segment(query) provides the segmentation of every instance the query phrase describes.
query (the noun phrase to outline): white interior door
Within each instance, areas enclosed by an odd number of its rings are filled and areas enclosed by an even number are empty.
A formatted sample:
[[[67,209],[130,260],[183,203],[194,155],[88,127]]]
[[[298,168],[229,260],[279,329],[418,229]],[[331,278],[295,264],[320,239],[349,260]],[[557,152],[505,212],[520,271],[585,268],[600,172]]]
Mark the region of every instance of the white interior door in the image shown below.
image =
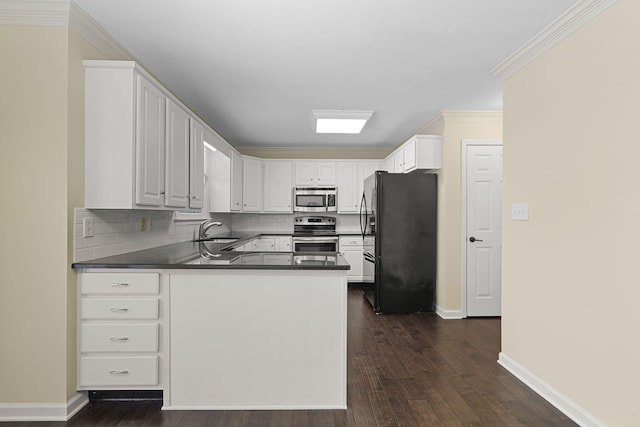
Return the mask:
[[[501,229],[502,150],[502,145],[474,145],[466,145],[466,306],[467,316],[501,316],[501,248],[502,244]]]

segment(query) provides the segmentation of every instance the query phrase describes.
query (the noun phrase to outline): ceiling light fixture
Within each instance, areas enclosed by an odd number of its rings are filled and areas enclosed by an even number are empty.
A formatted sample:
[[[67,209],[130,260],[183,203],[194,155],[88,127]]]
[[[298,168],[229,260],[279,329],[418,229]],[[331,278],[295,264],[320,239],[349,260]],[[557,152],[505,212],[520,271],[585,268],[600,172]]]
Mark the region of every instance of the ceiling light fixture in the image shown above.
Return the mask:
[[[369,118],[373,115],[373,111],[339,110],[312,110],[316,120],[316,133],[349,134],[359,134]]]

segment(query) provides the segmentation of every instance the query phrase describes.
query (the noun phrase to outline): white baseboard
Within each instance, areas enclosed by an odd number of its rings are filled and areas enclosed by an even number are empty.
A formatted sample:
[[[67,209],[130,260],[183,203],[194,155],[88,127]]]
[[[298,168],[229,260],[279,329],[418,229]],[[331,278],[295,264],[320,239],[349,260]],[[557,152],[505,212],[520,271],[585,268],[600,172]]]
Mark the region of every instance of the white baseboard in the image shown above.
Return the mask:
[[[596,418],[584,409],[551,386],[500,351],[498,363],[515,376],[526,385],[579,425],[585,427],[606,427],[606,424]]]
[[[461,310],[448,310],[444,309],[439,306],[436,306],[436,313],[442,318],[447,320],[456,319],[462,319],[466,317],[467,316],[464,316]]]
[[[8,404],[0,403],[0,422],[11,421],[67,421],[85,406],[89,403],[88,397],[86,392],[78,392],[67,403],[55,404],[45,403],[41,404],[35,403],[22,403]]]

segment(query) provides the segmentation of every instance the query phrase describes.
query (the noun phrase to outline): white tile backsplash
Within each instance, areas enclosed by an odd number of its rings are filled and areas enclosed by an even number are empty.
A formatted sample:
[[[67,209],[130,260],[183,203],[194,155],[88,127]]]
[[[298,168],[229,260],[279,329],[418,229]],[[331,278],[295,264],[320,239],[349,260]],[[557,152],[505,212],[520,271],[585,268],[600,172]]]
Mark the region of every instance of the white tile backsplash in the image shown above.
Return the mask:
[[[200,221],[175,221],[173,211],[112,210],[89,210],[77,207],[74,211],[74,261],[79,262],[174,243],[193,239],[197,233]],[[216,235],[231,232],[232,218],[230,214],[214,214],[214,218],[222,222],[223,226],[215,228]],[[94,219],[94,237],[83,237],[83,220],[86,216]],[[150,225],[146,231],[140,231],[141,218],[146,218]]]
[[[77,207],[74,212],[74,261],[80,262],[193,239],[198,231],[199,221],[175,221],[173,211],[111,210],[89,210]],[[243,213],[223,214],[212,214],[211,217],[223,223],[223,226],[210,230],[212,235],[233,232],[250,232],[288,234],[293,233],[293,218],[303,214],[257,214]],[[334,215],[337,219],[336,227],[339,234],[360,234],[359,215]],[[82,237],[83,227],[83,220],[86,216],[94,219],[94,237]],[[151,220],[151,227],[145,231],[140,231],[141,217]]]

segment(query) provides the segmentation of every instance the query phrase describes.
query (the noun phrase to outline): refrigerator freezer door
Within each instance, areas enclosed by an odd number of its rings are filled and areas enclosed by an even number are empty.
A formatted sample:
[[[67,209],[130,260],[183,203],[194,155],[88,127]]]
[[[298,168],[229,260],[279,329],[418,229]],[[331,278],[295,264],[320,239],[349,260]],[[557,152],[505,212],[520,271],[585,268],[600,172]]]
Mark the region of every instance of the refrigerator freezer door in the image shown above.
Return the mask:
[[[378,175],[377,185],[376,226],[376,301],[374,310],[385,313],[406,313],[435,311],[437,208],[437,176],[432,174],[393,174],[383,173]]]

